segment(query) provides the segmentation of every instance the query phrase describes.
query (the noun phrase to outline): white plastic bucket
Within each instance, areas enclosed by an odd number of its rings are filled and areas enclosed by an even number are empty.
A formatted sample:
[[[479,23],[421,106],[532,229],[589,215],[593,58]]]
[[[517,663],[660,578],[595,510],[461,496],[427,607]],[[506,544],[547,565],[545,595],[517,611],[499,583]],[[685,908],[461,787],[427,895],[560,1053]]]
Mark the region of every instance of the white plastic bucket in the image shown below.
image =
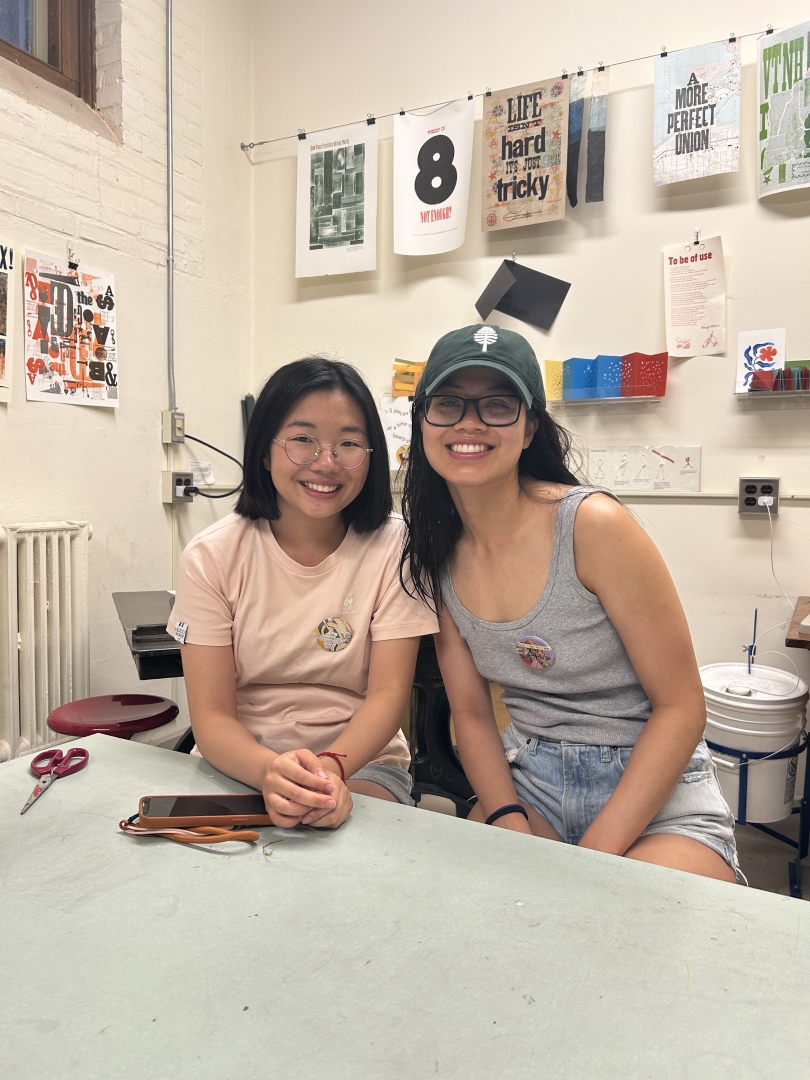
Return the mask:
[[[737,750],[760,753],[773,753],[799,744],[800,734],[804,726],[808,686],[793,674],[780,669],[754,664],[748,674],[747,663],[722,663],[704,666],[700,670],[707,711],[706,738],[709,742]],[[748,765],[746,820],[750,822],[776,822],[791,815],[797,778],[797,756],[773,760],[752,760]],[[739,818],[740,759],[712,749],[712,756],[722,791],[735,817]]]

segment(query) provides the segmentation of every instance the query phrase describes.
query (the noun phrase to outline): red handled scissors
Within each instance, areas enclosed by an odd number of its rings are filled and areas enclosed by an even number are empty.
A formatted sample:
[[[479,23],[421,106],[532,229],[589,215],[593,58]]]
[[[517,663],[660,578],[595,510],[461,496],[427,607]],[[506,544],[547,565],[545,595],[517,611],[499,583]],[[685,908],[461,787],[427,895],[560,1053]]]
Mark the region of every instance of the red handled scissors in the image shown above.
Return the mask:
[[[56,779],[78,772],[87,765],[89,758],[89,753],[86,749],[79,747],[71,747],[65,755],[60,748],[56,748],[44,751],[35,756],[31,763],[31,771],[40,778],[31,795],[22,810],[21,815],[31,806]]]

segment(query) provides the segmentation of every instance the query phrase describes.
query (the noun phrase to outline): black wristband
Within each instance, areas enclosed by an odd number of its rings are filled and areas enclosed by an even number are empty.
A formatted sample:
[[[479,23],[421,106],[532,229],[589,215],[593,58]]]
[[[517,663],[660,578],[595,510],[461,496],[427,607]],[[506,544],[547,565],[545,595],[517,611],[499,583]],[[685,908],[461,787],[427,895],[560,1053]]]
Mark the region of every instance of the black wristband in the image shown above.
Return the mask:
[[[528,814],[525,808],[520,804],[517,803],[513,804],[508,804],[501,807],[492,812],[485,820],[485,824],[491,825],[502,816],[514,813],[521,813],[528,822]]]

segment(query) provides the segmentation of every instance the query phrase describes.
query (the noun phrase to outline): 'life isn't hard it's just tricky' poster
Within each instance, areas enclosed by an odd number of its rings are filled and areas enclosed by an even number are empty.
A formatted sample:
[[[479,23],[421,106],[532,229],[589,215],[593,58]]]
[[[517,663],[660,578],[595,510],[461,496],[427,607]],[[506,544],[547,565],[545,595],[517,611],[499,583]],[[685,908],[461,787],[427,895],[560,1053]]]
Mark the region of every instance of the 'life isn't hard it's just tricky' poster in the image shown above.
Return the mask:
[[[27,399],[60,403],[119,407],[114,277],[108,273],[70,265],[67,261],[27,251],[24,264],[25,356]]]
[[[567,141],[569,95],[568,79],[556,78],[496,92],[484,99],[484,118],[482,227],[485,232],[561,219],[565,213]]]

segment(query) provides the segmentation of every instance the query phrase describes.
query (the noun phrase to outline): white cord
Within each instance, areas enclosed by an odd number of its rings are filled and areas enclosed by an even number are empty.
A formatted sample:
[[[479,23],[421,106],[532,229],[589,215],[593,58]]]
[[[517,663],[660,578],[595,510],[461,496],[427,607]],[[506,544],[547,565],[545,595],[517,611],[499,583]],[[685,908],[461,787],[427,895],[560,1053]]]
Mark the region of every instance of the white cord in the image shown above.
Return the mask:
[[[774,566],[773,543],[773,525],[770,507],[766,502],[765,507],[768,513],[770,530],[770,562],[773,577],[789,607],[791,611],[791,618],[796,606],[790,601],[776,575]]]
[[[769,650],[761,654],[764,656],[774,654],[779,655],[788,660],[794,670],[796,677],[796,684],[786,693],[792,693],[798,687],[802,680],[799,674],[798,669],[793,660],[786,654],[777,650]],[[758,688],[757,692],[780,698],[785,695],[781,693],[775,694]]]

